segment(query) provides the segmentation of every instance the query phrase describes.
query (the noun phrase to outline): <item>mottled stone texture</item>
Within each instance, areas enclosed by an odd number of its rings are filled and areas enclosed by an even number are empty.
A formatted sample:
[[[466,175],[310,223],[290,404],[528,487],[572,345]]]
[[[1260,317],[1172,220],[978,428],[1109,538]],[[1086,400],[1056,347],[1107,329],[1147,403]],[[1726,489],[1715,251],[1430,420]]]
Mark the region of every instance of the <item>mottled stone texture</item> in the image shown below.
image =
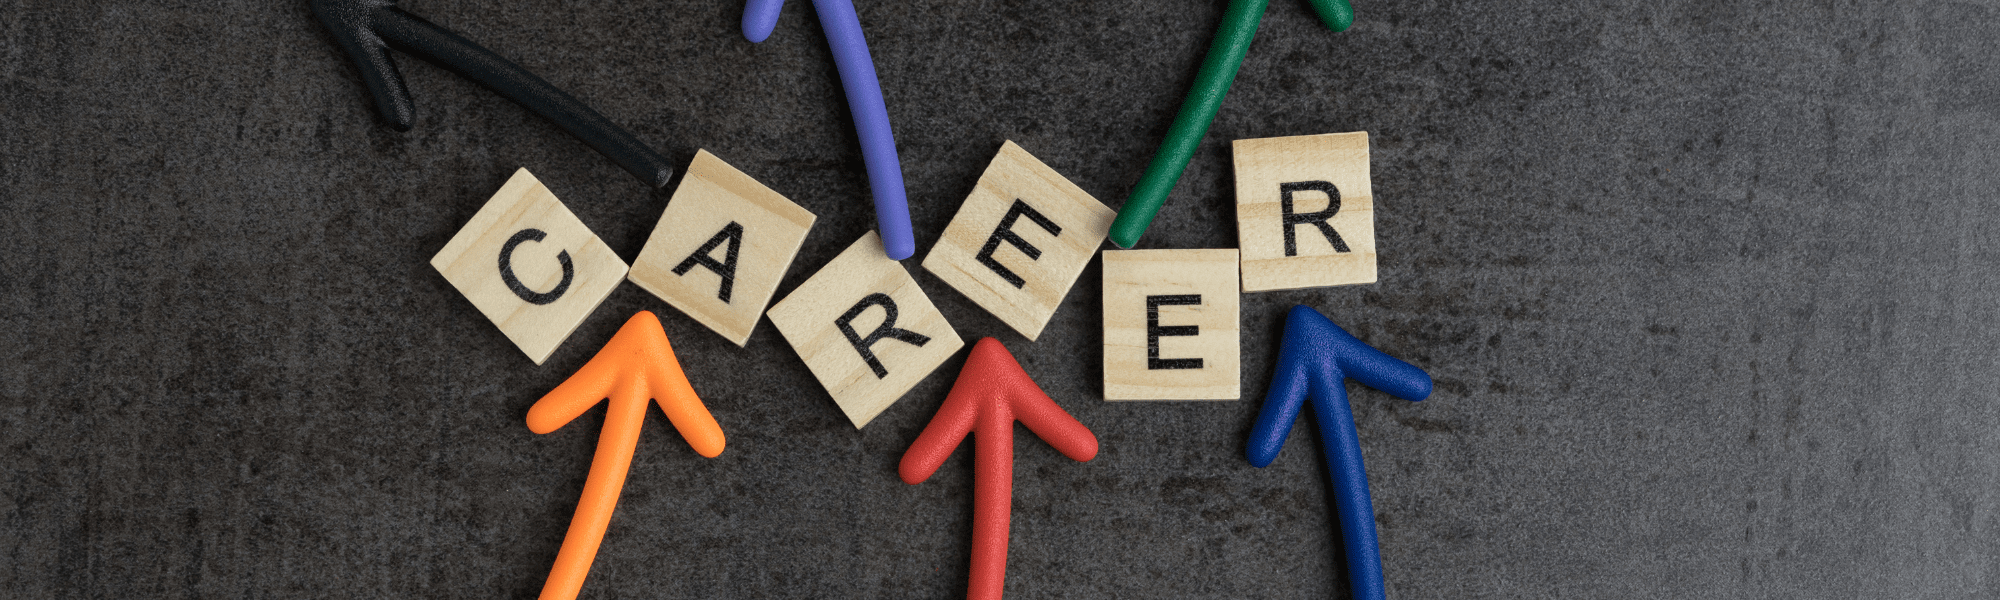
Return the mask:
[[[1371,473],[1390,594],[1398,598],[1994,598],[2000,587],[2000,25],[1991,2],[1359,2],[1355,27],[1333,35],[1297,0],[1275,0],[1216,124],[1141,248],[1233,247],[1230,139],[1369,130],[1381,256],[1380,284],[1246,296],[1241,403],[1105,403],[1098,398],[1100,268],[1093,262],[1039,341],[1031,344],[911,262],[913,272],[965,337],[999,336],[1057,401],[1100,435],[1102,454],[1078,465],[1025,434],[1017,440],[1010,598],[1325,598],[1347,594],[1315,438],[1304,423],[1273,467],[1250,468],[1242,449],[1271,371],[1282,315],[1294,303],[1312,304],[1366,341],[1431,371],[1439,391],[1416,405],[1357,388],[1352,399]],[[446,71],[399,56],[420,114],[409,134],[382,125],[353,70],[301,2],[0,2],[0,574],[0,595],[12,598],[530,598],[539,591],[583,483],[602,409],[548,436],[529,433],[523,415],[637,310],[656,310],[731,443],[719,459],[699,459],[653,411],[585,598],[950,598],[963,594],[970,536],[970,452],[918,487],[898,482],[894,465],[938,405],[964,359],[954,360],[857,433],[767,322],[742,351],[633,286],[622,286],[542,368],[530,363],[426,262],[516,167],[529,167],[627,261],[636,256],[667,199],[544,121]],[[1002,141],[1010,138],[1114,207],[1137,180],[1192,77],[1224,2],[1091,1],[863,2],[861,8],[904,159],[921,255],[931,245]],[[586,100],[682,165],[703,147],[821,215],[778,293],[787,293],[873,224],[858,145],[811,5],[795,0],[766,44],[740,38],[740,3],[411,0],[404,6],[514,59]]]

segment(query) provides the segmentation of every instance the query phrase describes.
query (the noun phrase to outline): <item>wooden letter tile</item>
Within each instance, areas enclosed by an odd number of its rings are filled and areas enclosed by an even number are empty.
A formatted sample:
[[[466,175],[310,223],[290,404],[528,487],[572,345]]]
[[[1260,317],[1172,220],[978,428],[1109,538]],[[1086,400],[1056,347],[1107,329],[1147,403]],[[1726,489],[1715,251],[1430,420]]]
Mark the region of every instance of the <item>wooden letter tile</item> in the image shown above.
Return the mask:
[[[963,341],[899,262],[887,258],[880,237],[871,230],[768,311],[771,320],[858,430],[939,366],[963,346]]]
[[[702,149],[697,154],[629,273],[630,280],[739,346],[745,345],[815,220],[813,214]]]
[[[1107,234],[1116,213],[1009,140],[1001,148],[923,263],[923,267],[1000,318],[1030,340],[1036,339]]]
[[[1232,400],[1240,398],[1240,343],[1238,273],[1238,251],[1233,249],[1103,251],[1103,305],[1105,398],[1109,400]]]
[[[597,237],[548,190],[523,167],[512,176],[430,262],[462,294],[538,365],[623,281],[628,266]]]
[[[1377,281],[1373,212],[1367,132],[1240,140],[1234,142],[1239,242],[1242,254],[1242,289],[1247,292],[1367,283]]]

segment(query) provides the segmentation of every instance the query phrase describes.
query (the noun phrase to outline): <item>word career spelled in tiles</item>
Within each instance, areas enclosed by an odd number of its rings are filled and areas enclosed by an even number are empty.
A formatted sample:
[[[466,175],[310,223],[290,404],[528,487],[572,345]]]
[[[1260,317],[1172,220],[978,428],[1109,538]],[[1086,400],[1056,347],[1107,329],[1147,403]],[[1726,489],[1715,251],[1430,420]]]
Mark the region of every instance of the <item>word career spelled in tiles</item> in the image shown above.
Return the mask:
[[[1247,292],[1370,283],[1377,281],[1372,197],[1367,132],[1235,140],[1234,150],[1243,291]]]
[[[1105,237],[1116,213],[1009,140],[999,151],[923,263],[923,267],[988,310],[1031,341],[1037,338]]]
[[[769,318],[858,430],[964,346],[962,340],[898,261],[887,258],[879,236],[872,231],[859,239],[768,311]]]
[[[513,175],[430,262],[460,292],[538,365],[598,306],[625,277],[628,266],[524,168]]]
[[[816,216],[704,150],[698,153],[631,269],[628,279],[739,346],[744,346],[814,222]]]
[[[1240,398],[1239,364],[1240,352],[1238,253],[1233,249],[1103,251],[1104,392],[1106,400],[1232,400]]]

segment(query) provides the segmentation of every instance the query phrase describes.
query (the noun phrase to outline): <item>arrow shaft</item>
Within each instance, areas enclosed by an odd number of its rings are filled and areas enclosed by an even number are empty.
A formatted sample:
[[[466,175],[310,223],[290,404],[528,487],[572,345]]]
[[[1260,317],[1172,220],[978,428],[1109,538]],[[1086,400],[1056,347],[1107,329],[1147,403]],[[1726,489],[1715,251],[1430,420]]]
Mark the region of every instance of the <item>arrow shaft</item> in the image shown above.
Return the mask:
[[[1311,395],[1323,450],[1333,484],[1334,498],[1346,556],[1353,597],[1357,600],[1383,600],[1385,596],[1381,563],[1374,514],[1358,438],[1358,433],[1341,378],[1336,373],[1332,378],[1333,383]]]
[[[971,600],[1000,600],[1004,591],[1005,573],[1010,528],[1011,504],[1013,416],[1003,403],[994,403],[982,411],[975,432],[975,479],[974,524],[967,598]]]
[[[915,246],[900,163],[876,70],[866,43],[855,8],[850,0],[813,0],[834,58],[861,144],[881,237],[887,254],[891,259],[900,260],[913,255]]]
[[[1121,248],[1132,248],[1148,227],[1182,174],[1218,111],[1245,56],[1269,0],[1231,0],[1194,82],[1167,134],[1137,186],[1121,208],[1109,232],[1109,238]]]
[[[580,591],[599,548],[626,478],[635,451],[647,406],[645,396],[637,390],[618,390],[611,398],[597,448],[574,517],[540,596],[540,600],[574,600]]]
[[[550,120],[649,185],[658,188],[666,185],[672,173],[671,164],[663,157],[580,101],[520,66],[456,34],[412,14],[393,7],[384,7],[375,11],[375,31],[391,47],[460,74]]]

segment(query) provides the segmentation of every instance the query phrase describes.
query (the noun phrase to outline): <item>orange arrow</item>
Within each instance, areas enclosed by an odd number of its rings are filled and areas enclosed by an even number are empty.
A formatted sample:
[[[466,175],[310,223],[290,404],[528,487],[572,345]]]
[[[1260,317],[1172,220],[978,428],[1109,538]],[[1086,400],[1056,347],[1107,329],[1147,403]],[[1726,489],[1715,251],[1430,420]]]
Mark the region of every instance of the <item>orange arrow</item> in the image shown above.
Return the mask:
[[[647,399],[656,399],[662,410],[698,454],[712,458],[722,453],[725,443],[723,432],[691,387],[656,316],[647,310],[636,313],[588,363],[531,407],[526,419],[530,429],[539,435],[555,431],[606,398],[610,399],[598,446],[576,512],[541,595],[541,600],[573,600],[577,597],[602,540],[626,478],[644,420]]]

